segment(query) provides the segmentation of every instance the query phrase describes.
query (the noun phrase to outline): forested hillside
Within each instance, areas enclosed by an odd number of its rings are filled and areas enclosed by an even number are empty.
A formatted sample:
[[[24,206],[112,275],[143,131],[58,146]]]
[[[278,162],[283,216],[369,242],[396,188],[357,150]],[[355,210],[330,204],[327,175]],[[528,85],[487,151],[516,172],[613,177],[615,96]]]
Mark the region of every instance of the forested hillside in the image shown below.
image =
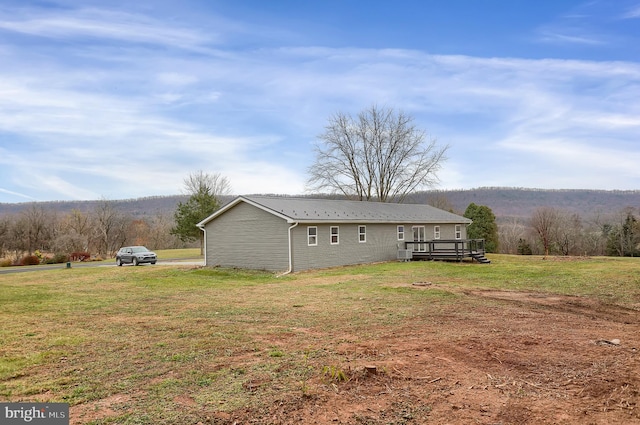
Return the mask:
[[[618,212],[627,207],[640,208],[640,191],[562,190],[528,189],[520,188],[479,188],[466,190],[427,191],[418,193],[407,199],[412,203],[427,203],[462,214],[469,204],[473,203],[490,207],[498,218],[528,218],[536,208],[545,206],[559,209],[572,213],[578,213],[583,216],[604,215]],[[136,217],[149,217],[160,214],[173,214],[179,201],[184,203],[188,198],[185,194],[161,197],[148,197],[136,199],[118,200],[109,201],[119,212]],[[65,213],[75,210],[86,212],[92,211],[102,201],[61,201],[36,203],[45,209]],[[16,203],[12,204],[0,203],[0,216],[17,213],[33,205],[33,203]]]
[[[541,207],[551,207],[571,213],[577,213],[584,217],[600,216],[614,214],[628,207],[640,208],[640,191],[563,190],[524,189],[516,188],[476,188],[478,189],[422,192],[413,196],[410,201],[420,203],[440,204],[445,203],[439,207],[446,207],[447,202],[455,212],[463,213],[469,204],[473,203],[490,207],[498,219],[513,218],[528,219],[535,209]]]
[[[169,196],[147,197],[135,199],[115,200],[108,201],[121,213],[138,217],[147,217],[175,211],[178,202],[185,202],[189,197],[185,195]],[[67,213],[75,210],[83,212],[88,212],[93,210],[103,201],[97,200],[89,201],[63,201],[37,202],[36,204],[47,210],[62,213]],[[29,202],[24,203],[0,203],[0,216],[8,214],[18,213],[32,206],[35,203]]]

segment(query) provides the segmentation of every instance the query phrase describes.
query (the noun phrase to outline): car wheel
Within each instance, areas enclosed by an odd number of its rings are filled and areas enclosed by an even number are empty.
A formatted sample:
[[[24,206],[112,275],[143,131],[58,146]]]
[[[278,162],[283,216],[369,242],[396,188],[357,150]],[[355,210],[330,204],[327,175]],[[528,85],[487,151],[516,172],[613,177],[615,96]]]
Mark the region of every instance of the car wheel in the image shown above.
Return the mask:
[[[122,266],[122,262],[120,258],[116,258],[116,265],[118,266]]]
[[[132,263],[133,261],[133,265],[135,266],[138,266],[139,264],[138,258],[136,257],[134,257]]]
[[[151,264],[154,265],[156,264],[156,261],[152,261]]]

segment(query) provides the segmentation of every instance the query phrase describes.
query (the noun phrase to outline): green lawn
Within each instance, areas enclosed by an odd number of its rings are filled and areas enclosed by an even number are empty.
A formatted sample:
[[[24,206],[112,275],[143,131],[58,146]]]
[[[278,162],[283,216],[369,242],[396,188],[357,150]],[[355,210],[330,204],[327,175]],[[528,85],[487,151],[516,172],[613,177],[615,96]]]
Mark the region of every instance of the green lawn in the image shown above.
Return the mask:
[[[632,308],[640,307],[640,259],[600,258],[573,259],[492,255],[492,264],[430,262],[388,263],[323,270],[278,277],[271,273],[216,269],[144,267],[76,268],[0,275],[0,401],[35,400],[69,402],[73,407],[120,394],[127,401],[107,418],[96,419],[88,423],[124,423],[128,424],[197,423],[199,408],[186,409],[172,400],[187,393],[196,406],[215,405],[221,412],[253,407],[272,399],[275,393],[304,394],[310,382],[342,362],[334,335],[353,335],[352,340],[378,338],[417,316],[434,315],[451,303],[466,303],[457,293],[458,288],[521,290],[594,297],[602,301]],[[437,290],[419,291],[410,285],[416,282],[430,282],[439,286]],[[194,250],[159,254],[173,258],[191,258]],[[271,382],[258,393],[246,390],[265,381]]]

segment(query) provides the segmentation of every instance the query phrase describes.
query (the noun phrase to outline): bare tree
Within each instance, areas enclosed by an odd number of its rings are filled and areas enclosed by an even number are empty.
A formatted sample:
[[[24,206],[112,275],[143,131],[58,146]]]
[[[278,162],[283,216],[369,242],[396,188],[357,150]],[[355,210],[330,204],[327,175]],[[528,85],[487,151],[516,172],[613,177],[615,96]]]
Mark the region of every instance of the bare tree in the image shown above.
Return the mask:
[[[510,254],[517,254],[519,243],[525,239],[526,235],[526,226],[516,218],[511,218],[503,223],[499,224],[498,229],[499,245],[501,253]]]
[[[18,259],[28,248],[29,231],[28,230],[28,220],[21,214],[14,216],[9,228],[8,243],[14,254],[14,259]]]
[[[435,192],[435,193],[430,195],[427,199],[427,204],[440,209],[462,215],[462,213],[458,213],[455,209],[454,205],[452,204],[444,193]]]
[[[607,239],[612,226],[610,222],[611,218],[604,216],[597,212],[591,219],[586,222],[586,228],[583,242],[585,250],[588,255],[605,255],[607,243]]]
[[[47,225],[47,214],[42,206],[37,206],[33,204],[27,209],[20,214],[23,218],[22,222],[25,227],[25,249],[30,255],[37,249],[43,249],[47,247],[48,239],[48,235],[51,231],[51,227]]]
[[[158,213],[149,219],[150,230],[149,237],[149,245],[154,249],[161,249],[176,248],[180,246],[180,242],[178,238],[170,233],[173,225],[172,216],[169,214]]]
[[[113,256],[119,247],[125,244],[127,240],[127,230],[130,220],[121,213],[116,210],[112,202],[103,199],[96,207],[93,216],[94,242],[98,254]]]
[[[434,139],[427,139],[425,132],[416,126],[412,117],[391,108],[382,108],[374,105],[359,114],[357,118],[340,112],[331,117],[324,133],[319,136],[319,141],[315,146],[316,159],[314,163],[309,169],[308,189],[316,191],[328,190],[333,193],[339,193],[362,200],[376,200],[382,202],[402,202],[406,196],[420,188],[432,187],[439,182],[437,174],[446,158],[445,154],[449,146],[439,147]]]
[[[217,198],[230,195],[231,193],[231,185],[228,179],[219,173],[209,174],[200,170],[190,174],[184,180],[184,187],[188,195],[199,195],[204,194],[211,195]]]
[[[9,217],[0,217],[0,259],[4,257],[5,250],[9,249],[9,242],[8,242],[11,229],[11,223]]]
[[[584,253],[583,246],[583,229],[582,220],[579,214],[573,213],[559,212],[558,215],[557,238],[557,242],[562,255],[579,255]]]
[[[550,247],[555,238],[559,222],[559,215],[555,208],[547,207],[540,207],[535,210],[531,218],[531,226],[535,231],[539,237],[543,245],[544,251],[544,255],[548,257]]]
[[[78,210],[73,209],[66,218],[67,226],[68,228],[79,235],[88,236],[90,232],[90,222],[88,214]]]
[[[67,253],[89,251],[89,241],[91,230],[89,215],[78,210],[74,209],[62,218],[60,225],[60,230],[54,241],[54,247],[57,253]]]

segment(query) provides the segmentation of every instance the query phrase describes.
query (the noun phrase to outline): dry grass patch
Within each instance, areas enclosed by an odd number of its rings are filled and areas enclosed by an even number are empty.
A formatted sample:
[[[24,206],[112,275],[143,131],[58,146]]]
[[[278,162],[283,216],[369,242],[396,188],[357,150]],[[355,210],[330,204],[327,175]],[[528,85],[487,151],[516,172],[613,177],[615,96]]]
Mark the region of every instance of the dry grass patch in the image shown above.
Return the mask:
[[[640,327],[637,318],[640,293],[638,262],[627,259],[582,259],[578,261],[552,261],[534,257],[493,256],[491,265],[423,262],[379,264],[296,274],[280,278],[268,273],[218,269],[137,267],[58,270],[0,276],[0,400],[33,400],[70,402],[73,423],[107,424],[280,423],[317,423],[392,424],[449,421],[491,423],[580,423],[586,413],[611,423],[638,419]],[[595,340],[620,338],[620,346],[597,345]]]

